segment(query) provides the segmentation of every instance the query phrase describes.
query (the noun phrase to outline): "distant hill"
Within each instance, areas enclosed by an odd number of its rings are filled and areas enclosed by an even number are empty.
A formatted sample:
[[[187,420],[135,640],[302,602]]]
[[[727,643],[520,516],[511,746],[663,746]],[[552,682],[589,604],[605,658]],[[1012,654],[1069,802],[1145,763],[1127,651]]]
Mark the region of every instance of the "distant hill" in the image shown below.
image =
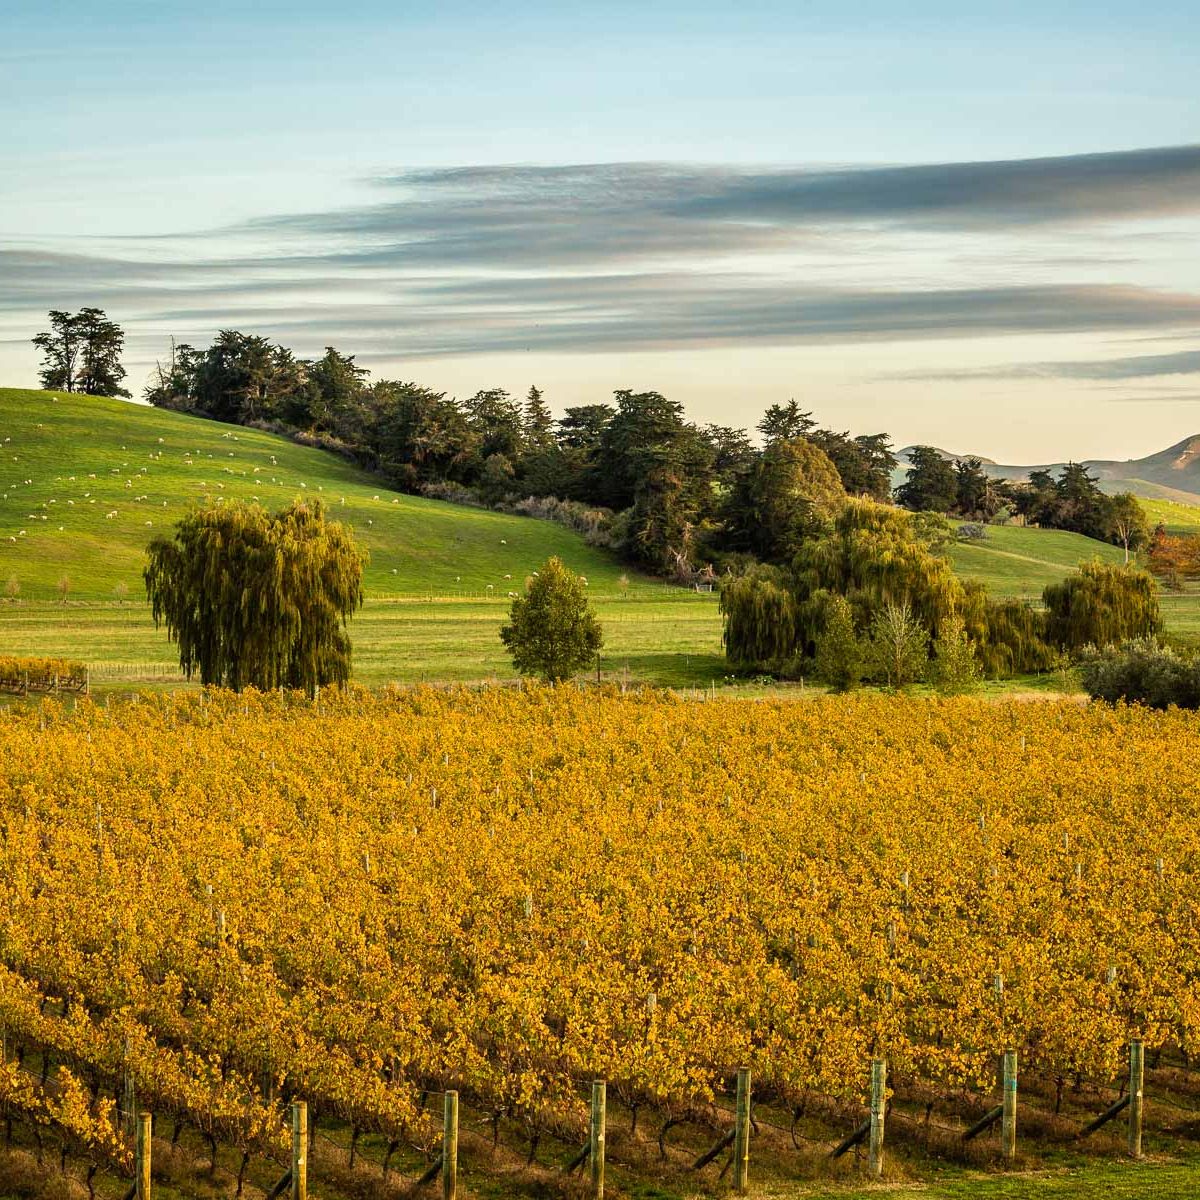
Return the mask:
[[[1098,479],[1102,490],[1109,493],[1128,492],[1143,498],[1200,506],[1200,435],[1193,435],[1161,451],[1139,459],[1119,460],[1087,459],[1083,463]],[[1006,479],[1025,479],[1032,471],[1045,470],[1056,473],[1066,466],[1064,462],[1023,465],[1001,464],[983,456],[953,453],[938,449],[947,459],[977,457],[989,476]],[[894,485],[903,480],[913,445],[898,451],[897,457],[902,465],[895,471]]]
[[[571,568],[587,575],[593,592],[616,592],[625,569],[614,556],[585,544],[581,537],[556,524],[401,494],[337,456],[271,434],[117,400],[60,393],[0,388],[0,596],[12,579],[25,599],[53,599],[59,579],[68,578],[71,599],[112,599],[118,593],[144,604],[144,547],[155,534],[166,533],[192,504],[216,497],[254,499],[275,510],[300,497],[321,497],[333,518],[349,524],[371,555],[365,581],[368,595],[505,595],[551,555],[559,555]]]

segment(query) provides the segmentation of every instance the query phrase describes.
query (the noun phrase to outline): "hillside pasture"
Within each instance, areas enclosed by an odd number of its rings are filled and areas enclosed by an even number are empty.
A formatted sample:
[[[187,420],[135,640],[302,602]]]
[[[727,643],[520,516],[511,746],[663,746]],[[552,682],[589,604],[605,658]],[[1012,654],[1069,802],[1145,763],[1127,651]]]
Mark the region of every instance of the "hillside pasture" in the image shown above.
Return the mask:
[[[958,541],[951,549],[950,556],[954,568],[962,577],[980,581],[997,597],[1040,601],[1044,587],[1060,580],[1082,562],[1095,558],[1108,562],[1118,563],[1124,561],[1124,551],[1120,548],[1067,531],[1009,526],[987,526],[987,537],[981,542]]]
[[[145,547],[154,535],[167,533],[191,505],[235,499],[256,500],[275,510],[303,497],[323,499],[331,518],[347,524],[371,555],[365,579],[368,596],[505,596],[550,555],[558,555],[597,592],[620,593],[627,570],[609,553],[587,545],[581,537],[556,524],[401,494],[335,454],[298,445],[282,437],[117,400],[30,390],[0,389],[0,592],[14,579],[24,599],[54,600],[65,576],[70,599],[111,600],[119,587],[131,598],[141,599]],[[635,575],[631,586],[658,594],[660,585]]]

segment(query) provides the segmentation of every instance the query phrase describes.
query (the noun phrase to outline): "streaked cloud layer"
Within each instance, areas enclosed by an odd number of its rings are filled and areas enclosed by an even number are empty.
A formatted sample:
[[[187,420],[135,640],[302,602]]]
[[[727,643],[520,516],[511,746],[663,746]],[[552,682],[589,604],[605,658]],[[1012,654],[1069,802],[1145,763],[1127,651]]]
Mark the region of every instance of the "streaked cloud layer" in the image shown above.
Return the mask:
[[[388,373],[411,373],[420,363],[514,354],[594,355],[820,345],[869,345],[1069,335],[1086,339],[1200,334],[1200,283],[1181,255],[1200,229],[1200,145],[1025,160],[858,168],[781,168],[643,163],[469,167],[399,172],[367,180],[359,203],[309,212],[267,215],[221,228],[139,238],[61,240],[0,246],[0,328],[10,345],[49,308],[97,303],[126,323],[135,360],[146,366],[171,336],[199,343],[231,325],[266,333],[309,355],[332,342]],[[1117,381],[1191,375],[1200,370],[1200,349],[1175,352],[922,367],[874,374],[873,379],[969,387],[989,381]]]
[[[752,425],[766,404],[795,395],[837,426],[968,448],[1011,462],[1145,452],[1194,432],[1181,397],[1197,391],[1189,358],[1138,362],[1200,349],[1200,149],[1194,0],[966,5],[956,1],[702,0],[411,4],[147,0],[7,0],[0,50],[0,177],[0,383],[33,383],[38,359],[28,340],[49,308],[98,303],[125,326],[134,388],[172,337],[202,344],[227,325],[285,339],[302,355],[334,342],[373,370],[464,394],[482,387],[544,388],[552,407],[604,399],[617,387],[655,387],[679,399],[697,419]],[[1120,420],[1109,401],[1141,396],[1137,422]]]

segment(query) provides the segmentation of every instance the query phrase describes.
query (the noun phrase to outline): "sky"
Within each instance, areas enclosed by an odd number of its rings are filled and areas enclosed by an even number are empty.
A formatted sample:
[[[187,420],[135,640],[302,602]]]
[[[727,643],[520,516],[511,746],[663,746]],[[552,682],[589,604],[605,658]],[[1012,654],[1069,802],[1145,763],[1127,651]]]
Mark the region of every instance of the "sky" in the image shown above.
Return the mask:
[[[0,385],[36,387],[37,355],[30,342],[51,309],[98,305],[127,330],[128,385],[137,394],[173,339],[203,346],[223,327],[264,334],[309,357],[332,343],[379,377],[411,380],[461,397],[495,386],[520,394],[536,383],[554,408],[606,400],[614,389],[657,390],[683,403],[693,420],[752,427],[769,404],[795,398],[825,425],[1019,463],[1142,456],[1200,431],[1200,46],[1193,0],[939,3],[932,0],[786,3],[367,3],[0,0]]]

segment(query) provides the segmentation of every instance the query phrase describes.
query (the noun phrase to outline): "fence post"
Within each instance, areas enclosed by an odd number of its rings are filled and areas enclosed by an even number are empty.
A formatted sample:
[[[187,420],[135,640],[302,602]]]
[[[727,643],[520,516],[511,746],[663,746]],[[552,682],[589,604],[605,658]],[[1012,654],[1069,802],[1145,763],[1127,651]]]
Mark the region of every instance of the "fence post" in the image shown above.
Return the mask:
[[[1139,1159],[1142,1155],[1142,1133],[1144,1098],[1144,1044],[1141,1039],[1131,1040],[1129,1054],[1129,1099],[1128,1150],[1131,1157]]]
[[[307,1104],[303,1101],[295,1101],[292,1106],[292,1160],[290,1184],[290,1200],[307,1200],[308,1119]]]
[[[137,1115],[135,1150],[135,1200],[151,1200],[152,1115],[148,1112],[142,1112]]]
[[[1015,1049],[1005,1050],[1003,1061],[1003,1100],[1002,1123],[1002,1148],[1005,1159],[1011,1162],[1015,1158],[1016,1148],[1017,1065],[1017,1053]]]
[[[734,1147],[733,1180],[735,1191],[739,1194],[746,1194],[748,1186],[751,1072],[747,1066],[738,1070]]]
[[[606,1113],[606,1082],[602,1080],[593,1081],[592,1089],[589,1152],[591,1181],[594,1200],[603,1200],[605,1179]]]
[[[458,1113],[458,1091],[451,1090],[445,1093],[444,1112],[444,1129],[442,1159],[442,1180],[443,1200],[455,1200],[457,1185]]]
[[[869,1133],[869,1174],[877,1179],[882,1176],[886,1105],[886,1060],[876,1059],[872,1061],[871,1076],[870,1126]]]

